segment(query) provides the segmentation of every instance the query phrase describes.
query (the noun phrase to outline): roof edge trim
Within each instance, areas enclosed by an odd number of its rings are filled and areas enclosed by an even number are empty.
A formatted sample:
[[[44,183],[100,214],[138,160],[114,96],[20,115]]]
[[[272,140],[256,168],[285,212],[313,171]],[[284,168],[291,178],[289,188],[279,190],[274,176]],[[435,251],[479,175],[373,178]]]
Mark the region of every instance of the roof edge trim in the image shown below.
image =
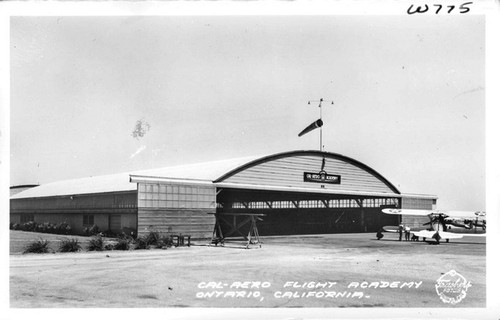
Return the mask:
[[[173,178],[154,176],[135,175],[131,174],[130,177],[129,181],[132,183],[149,182],[166,182],[181,183],[196,184],[213,185],[213,182],[209,180],[196,179],[180,178]]]

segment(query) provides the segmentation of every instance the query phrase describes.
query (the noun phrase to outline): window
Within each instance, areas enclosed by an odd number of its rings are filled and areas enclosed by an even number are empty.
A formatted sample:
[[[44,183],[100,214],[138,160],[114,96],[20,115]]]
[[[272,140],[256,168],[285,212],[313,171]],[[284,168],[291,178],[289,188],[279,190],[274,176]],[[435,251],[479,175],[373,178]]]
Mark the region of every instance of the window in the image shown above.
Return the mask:
[[[94,215],[83,215],[83,225],[86,226],[90,226],[94,225]]]
[[[139,206],[149,208],[181,208],[192,209],[213,208],[215,205],[215,188],[210,186],[180,185],[174,184],[170,185],[150,184],[140,184],[139,191]]]

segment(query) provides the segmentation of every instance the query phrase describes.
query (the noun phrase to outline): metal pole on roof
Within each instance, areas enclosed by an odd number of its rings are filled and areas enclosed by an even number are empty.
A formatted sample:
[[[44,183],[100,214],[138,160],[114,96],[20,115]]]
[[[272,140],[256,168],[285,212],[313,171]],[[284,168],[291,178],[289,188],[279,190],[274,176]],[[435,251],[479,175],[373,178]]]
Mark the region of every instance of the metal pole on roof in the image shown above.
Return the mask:
[[[320,119],[319,119],[322,123],[322,104],[325,100],[322,98],[319,99],[321,100],[312,100],[308,101],[309,106],[311,103],[312,102],[319,102],[319,105],[318,105],[320,112]],[[322,126],[320,126],[320,148],[319,148],[321,152],[323,152],[324,146],[323,147],[322,136]],[[333,106],[334,102],[333,100],[329,100]]]

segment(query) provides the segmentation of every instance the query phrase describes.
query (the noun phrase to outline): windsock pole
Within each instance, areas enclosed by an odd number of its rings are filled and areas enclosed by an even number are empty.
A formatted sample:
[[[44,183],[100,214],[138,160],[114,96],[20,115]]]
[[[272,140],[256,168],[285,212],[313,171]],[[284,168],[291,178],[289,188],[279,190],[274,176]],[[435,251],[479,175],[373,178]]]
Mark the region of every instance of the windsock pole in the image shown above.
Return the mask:
[[[323,151],[322,134],[322,125],[320,128],[320,149],[321,153]],[[322,120],[322,105],[323,99],[321,98],[319,103],[320,115],[320,120]]]
[[[319,101],[319,103],[318,108],[319,106],[320,112],[320,117],[319,119],[322,124],[322,102],[324,101],[322,97]],[[320,151],[323,151],[322,132],[322,126],[320,126]],[[311,102],[318,102],[318,101],[309,101],[308,104],[311,104]],[[334,104],[333,100],[332,102],[331,100],[331,104]]]

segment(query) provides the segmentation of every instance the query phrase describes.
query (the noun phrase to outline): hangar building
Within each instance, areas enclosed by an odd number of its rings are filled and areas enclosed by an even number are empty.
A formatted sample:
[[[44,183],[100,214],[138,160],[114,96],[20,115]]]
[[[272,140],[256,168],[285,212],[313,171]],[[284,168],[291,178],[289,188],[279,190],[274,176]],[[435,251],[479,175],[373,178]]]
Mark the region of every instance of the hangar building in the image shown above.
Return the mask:
[[[102,176],[91,177],[44,184],[11,196],[11,223],[21,223],[29,221],[58,223],[66,221],[76,233],[81,233],[84,228],[95,224],[103,231],[109,230],[115,232],[131,231],[140,235],[153,231],[189,234],[194,238],[209,238],[212,234],[215,222],[215,214],[246,213],[260,213],[266,215],[258,223],[260,235],[332,233],[357,232],[375,232],[383,225],[397,225],[402,217],[380,213],[382,208],[433,209],[437,200],[437,196],[403,194],[377,171],[356,160],[339,154],[321,151],[300,151],[281,152],[273,155],[233,159]],[[234,215],[234,227],[242,222],[242,217]],[[418,223],[409,219],[408,224]]]

